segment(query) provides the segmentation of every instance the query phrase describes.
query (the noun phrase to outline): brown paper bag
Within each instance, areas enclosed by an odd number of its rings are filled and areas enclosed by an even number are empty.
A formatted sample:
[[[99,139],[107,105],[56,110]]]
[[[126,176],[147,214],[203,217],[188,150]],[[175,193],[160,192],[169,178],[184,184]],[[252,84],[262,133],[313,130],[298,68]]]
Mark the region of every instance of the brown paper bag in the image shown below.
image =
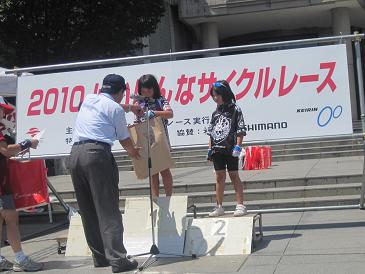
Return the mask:
[[[164,127],[160,117],[158,117],[150,120],[150,154],[152,165],[151,171],[151,175],[156,174],[166,169],[173,167],[174,162],[171,156],[170,149]],[[143,122],[129,127],[130,136],[135,145],[142,148],[140,151],[141,158],[139,160],[133,159],[132,160],[134,166],[134,170],[138,179],[144,179],[148,177],[148,155],[147,148],[148,150],[147,129],[147,122]]]

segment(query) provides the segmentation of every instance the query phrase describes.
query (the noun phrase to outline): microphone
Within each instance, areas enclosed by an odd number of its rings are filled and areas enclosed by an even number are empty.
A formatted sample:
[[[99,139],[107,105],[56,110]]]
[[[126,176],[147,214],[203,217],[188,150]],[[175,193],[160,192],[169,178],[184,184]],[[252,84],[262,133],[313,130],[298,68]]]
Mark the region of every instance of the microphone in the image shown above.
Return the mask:
[[[147,102],[153,102],[151,103],[155,102],[155,99],[145,96],[140,95],[136,95],[132,94],[131,96],[130,94],[130,98],[138,101]]]

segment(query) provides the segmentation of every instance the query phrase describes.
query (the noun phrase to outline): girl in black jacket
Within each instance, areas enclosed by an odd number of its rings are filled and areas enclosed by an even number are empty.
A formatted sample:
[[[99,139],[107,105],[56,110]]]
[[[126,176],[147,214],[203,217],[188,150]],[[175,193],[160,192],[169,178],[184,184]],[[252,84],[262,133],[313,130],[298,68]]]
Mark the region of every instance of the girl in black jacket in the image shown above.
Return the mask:
[[[215,208],[209,215],[211,217],[217,217],[224,214],[224,210],[222,206],[225,185],[226,169],[235,188],[237,205],[233,216],[242,216],[248,213],[243,203],[243,187],[239,176],[238,169],[239,158],[241,151],[241,145],[243,138],[246,134],[244,120],[241,109],[236,104],[235,97],[228,83],[223,80],[214,83],[210,91],[210,95],[217,104],[217,109],[213,112],[210,125],[208,129],[209,141],[208,160],[213,161],[216,174],[216,198],[217,204]]]

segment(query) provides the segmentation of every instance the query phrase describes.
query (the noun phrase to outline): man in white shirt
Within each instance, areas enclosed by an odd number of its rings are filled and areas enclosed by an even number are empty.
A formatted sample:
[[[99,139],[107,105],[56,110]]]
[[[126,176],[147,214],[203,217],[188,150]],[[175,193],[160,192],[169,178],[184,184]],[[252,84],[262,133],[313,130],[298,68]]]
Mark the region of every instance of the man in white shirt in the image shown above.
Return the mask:
[[[130,138],[125,117],[125,112],[120,104],[127,86],[124,79],[121,75],[111,74],[105,77],[99,94],[92,94],[87,96],[80,107],[75,126],[74,137],[75,142],[72,148],[69,163],[73,182],[87,241],[92,253],[95,267],[102,267],[111,266],[114,273],[127,271],[137,268],[138,264],[135,260],[131,261],[126,258],[126,250],[123,244],[123,226],[121,214],[119,207],[119,174],[117,165],[111,151],[111,147],[114,141],[118,140],[131,158],[139,158],[139,149],[135,148]]]

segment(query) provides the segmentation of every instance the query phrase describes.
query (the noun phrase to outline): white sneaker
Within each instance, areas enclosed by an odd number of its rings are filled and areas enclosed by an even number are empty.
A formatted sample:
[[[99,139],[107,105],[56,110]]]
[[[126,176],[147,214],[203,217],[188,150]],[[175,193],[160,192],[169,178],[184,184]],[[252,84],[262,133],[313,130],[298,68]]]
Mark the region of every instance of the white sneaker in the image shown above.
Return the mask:
[[[1,258],[0,265],[0,269],[1,273],[3,271],[8,271],[13,269],[13,263],[12,263],[5,258],[1,256],[0,256]]]
[[[43,269],[43,263],[36,262],[26,256],[26,258],[20,262],[15,262],[13,266],[13,271],[16,272],[34,272],[39,271]]]
[[[243,216],[247,214],[247,208],[242,204],[237,204],[236,208],[233,214],[234,218],[235,217]]]
[[[213,211],[209,213],[209,217],[217,217],[223,215],[224,215],[224,210],[222,206],[217,206]]]

